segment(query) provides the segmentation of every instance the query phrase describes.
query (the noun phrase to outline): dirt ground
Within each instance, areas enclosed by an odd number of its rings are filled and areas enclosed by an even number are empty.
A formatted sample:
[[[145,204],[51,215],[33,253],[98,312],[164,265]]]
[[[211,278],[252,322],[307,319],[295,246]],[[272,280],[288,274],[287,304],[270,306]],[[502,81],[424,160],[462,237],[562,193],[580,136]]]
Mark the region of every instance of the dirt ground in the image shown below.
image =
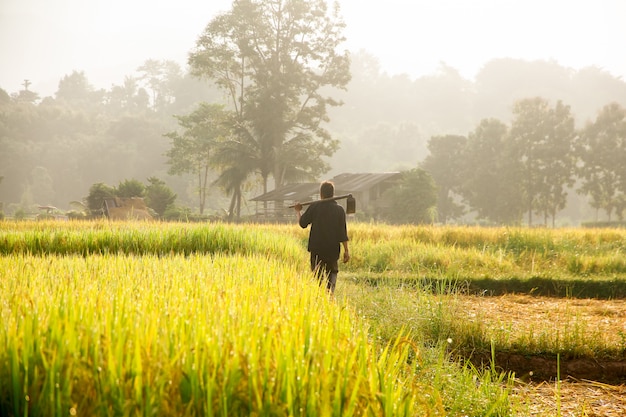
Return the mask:
[[[623,352],[621,358],[597,359],[573,358],[560,360],[558,372],[556,358],[503,353],[496,354],[496,363],[501,369],[514,370],[517,377],[515,396],[524,404],[529,416],[626,416],[626,359]],[[543,334],[573,329],[591,336],[591,340],[600,340],[605,344],[626,350],[626,300],[561,299],[523,295],[505,295],[496,297],[469,296],[461,298],[462,308],[470,320],[480,320],[485,324],[511,332],[523,334]],[[557,375],[561,375],[561,381],[557,382]],[[486,363],[491,358],[485,356]]]

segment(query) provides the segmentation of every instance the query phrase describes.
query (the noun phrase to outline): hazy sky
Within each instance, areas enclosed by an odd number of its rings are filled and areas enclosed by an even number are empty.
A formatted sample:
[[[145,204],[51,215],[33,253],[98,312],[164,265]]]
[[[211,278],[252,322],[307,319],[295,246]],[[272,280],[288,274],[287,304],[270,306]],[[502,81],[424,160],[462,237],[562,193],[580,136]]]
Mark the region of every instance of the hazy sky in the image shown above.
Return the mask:
[[[348,39],[345,48],[354,51],[364,49],[379,58],[382,68],[390,74],[406,73],[413,77],[434,73],[441,62],[457,69],[470,80],[486,62],[495,58],[509,57],[529,60],[546,59],[574,69],[594,65],[626,80],[626,0],[339,0],[347,27],[345,33]],[[44,96],[55,94],[60,78],[74,70],[83,71],[95,88],[110,88],[112,84],[122,84],[125,76],[130,75],[147,59],[173,59],[185,67],[186,57],[206,25],[217,12],[228,10],[232,0],[0,0],[0,87],[11,93],[19,91],[25,78],[31,81],[30,89]]]

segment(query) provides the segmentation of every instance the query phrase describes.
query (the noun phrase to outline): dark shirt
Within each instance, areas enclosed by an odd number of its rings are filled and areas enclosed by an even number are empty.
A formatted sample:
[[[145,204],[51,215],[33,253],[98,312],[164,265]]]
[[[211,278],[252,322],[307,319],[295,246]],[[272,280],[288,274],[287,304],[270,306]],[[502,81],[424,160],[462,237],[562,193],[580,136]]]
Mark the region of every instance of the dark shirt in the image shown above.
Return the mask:
[[[321,200],[310,205],[308,209],[302,214],[299,223],[302,228],[306,228],[310,223],[311,229],[309,234],[308,251],[317,255],[322,259],[333,260],[338,260],[340,253],[340,243],[348,240],[346,221],[346,215],[343,207],[334,200]]]

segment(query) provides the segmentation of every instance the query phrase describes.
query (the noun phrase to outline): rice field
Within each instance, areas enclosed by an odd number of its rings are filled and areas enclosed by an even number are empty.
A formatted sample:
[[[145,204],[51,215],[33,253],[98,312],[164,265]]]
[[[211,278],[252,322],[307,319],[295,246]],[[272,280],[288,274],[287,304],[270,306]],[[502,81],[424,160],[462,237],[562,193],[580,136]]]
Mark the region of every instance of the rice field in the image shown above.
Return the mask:
[[[626,284],[626,230],[566,230],[416,226],[398,227],[370,224],[349,224],[352,260],[343,265],[334,299],[320,289],[308,270],[307,231],[291,225],[254,225],[81,222],[5,222],[0,222],[0,404],[1,416],[121,415],[232,416],[366,416],[498,416],[529,415],[533,407],[515,386],[526,375],[509,373],[498,364],[502,352],[598,360],[623,358],[626,352],[621,305],[599,300],[620,298]],[[493,366],[483,369],[455,359],[480,351]],[[545,295],[558,295],[572,307],[550,304],[554,299]]]
[[[285,227],[124,223],[4,223],[0,224],[0,371],[0,407],[3,416],[130,415],[224,416],[330,416],[511,415],[510,381],[507,375],[481,371],[450,361],[446,344],[425,345],[409,332],[399,331],[386,341],[374,337],[369,324],[346,299],[333,299],[320,288],[306,268],[305,236]]]

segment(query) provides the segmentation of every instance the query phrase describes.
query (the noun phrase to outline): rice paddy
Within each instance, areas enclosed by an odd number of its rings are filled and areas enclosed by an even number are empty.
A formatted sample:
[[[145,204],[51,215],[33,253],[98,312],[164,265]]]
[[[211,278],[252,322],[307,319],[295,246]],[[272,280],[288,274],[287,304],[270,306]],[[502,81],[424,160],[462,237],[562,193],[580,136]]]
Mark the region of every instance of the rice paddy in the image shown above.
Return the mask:
[[[484,369],[456,359],[476,350],[494,358],[502,351],[570,357],[623,358],[626,346],[612,322],[620,321],[621,308],[587,302],[608,320],[606,328],[595,326],[594,320],[575,309],[538,308],[550,291],[578,301],[620,296],[626,276],[626,232],[611,230],[531,230],[502,228],[402,227],[367,224],[349,224],[353,260],[343,265],[334,299],[320,289],[308,270],[305,230],[289,225],[209,225],[89,222],[0,222],[0,381],[0,410],[7,416],[94,415],[200,415],[313,416],[523,415],[530,408],[515,390],[515,375],[496,365]],[[499,297],[515,305],[510,311],[535,311],[535,325],[515,326],[499,308],[488,304]],[[511,289],[533,286],[526,301],[506,299]]]

